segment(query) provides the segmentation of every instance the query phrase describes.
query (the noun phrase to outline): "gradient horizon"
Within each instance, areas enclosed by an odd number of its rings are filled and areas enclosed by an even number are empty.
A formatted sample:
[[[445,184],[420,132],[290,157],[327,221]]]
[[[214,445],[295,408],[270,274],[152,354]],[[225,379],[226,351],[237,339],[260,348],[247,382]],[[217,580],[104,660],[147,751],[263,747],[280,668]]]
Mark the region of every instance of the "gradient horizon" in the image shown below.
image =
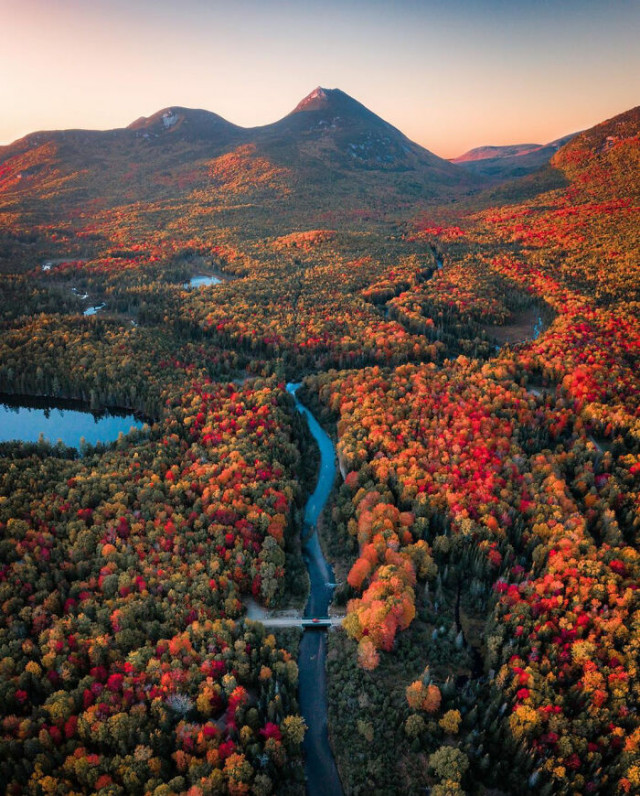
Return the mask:
[[[80,128],[107,129],[125,126],[166,106],[177,105],[210,110],[241,126],[268,124],[282,117],[317,86],[342,89],[416,141],[442,157],[455,157],[475,146],[546,142],[592,125],[637,105],[640,80],[640,2],[633,0],[604,4],[590,0],[402,0],[274,0],[237,0],[232,4],[211,0],[92,0],[0,0],[4,33],[0,61],[2,114],[0,118],[0,143],[5,144],[36,130]]]

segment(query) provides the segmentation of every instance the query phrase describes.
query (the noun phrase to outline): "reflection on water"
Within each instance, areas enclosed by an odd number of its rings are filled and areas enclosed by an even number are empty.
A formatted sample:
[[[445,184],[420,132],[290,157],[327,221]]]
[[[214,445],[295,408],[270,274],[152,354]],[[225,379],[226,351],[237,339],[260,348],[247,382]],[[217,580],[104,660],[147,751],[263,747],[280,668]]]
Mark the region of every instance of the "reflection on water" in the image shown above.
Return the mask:
[[[41,436],[52,443],[59,441],[70,447],[78,447],[82,439],[93,445],[99,442],[104,444],[117,440],[120,433],[127,433],[133,428],[141,429],[144,423],[131,414],[108,412],[97,414],[87,411],[33,400],[14,402],[9,401],[0,403],[0,442],[15,440],[26,442],[37,442]]]

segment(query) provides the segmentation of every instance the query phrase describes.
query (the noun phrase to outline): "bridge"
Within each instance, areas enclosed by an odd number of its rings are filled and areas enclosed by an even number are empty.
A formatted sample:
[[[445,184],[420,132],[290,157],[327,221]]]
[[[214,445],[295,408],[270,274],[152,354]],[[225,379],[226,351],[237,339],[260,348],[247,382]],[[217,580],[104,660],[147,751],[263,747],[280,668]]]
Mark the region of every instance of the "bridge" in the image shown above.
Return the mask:
[[[340,626],[343,617],[331,618],[327,617],[325,618],[302,619],[299,626],[305,629],[322,629],[329,628],[333,626]]]
[[[266,627],[297,627],[303,629],[324,629],[341,626],[345,615],[339,615],[331,617],[302,617],[302,610],[274,610],[268,609],[258,603],[251,597],[243,597],[243,602],[247,610],[246,619],[260,622]]]
[[[298,616],[283,616],[273,615],[271,616],[262,614],[262,616],[251,616],[247,615],[246,619],[259,622],[268,628],[293,628],[295,627],[303,629],[328,629],[332,627],[340,627],[345,616],[309,618]]]

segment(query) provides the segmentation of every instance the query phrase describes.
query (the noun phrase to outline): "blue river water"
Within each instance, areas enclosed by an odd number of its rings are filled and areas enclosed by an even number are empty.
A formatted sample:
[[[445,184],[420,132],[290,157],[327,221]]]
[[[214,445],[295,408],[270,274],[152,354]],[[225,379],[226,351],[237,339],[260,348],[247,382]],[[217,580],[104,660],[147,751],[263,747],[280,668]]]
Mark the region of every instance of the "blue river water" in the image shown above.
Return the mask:
[[[343,796],[342,787],[328,737],[326,668],[327,632],[315,630],[305,630],[301,639],[298,662],[299,672],[299,695],[300,709],[308,728],[303,743],[305,762],[306,786],[308,796]],[[286,390],[294,397],[297,410],[306,417],[310,430],[320,448],[321,460],[317,484],[305,507],[302,549],[310,580],[310,593],[304,613],[305,617],[326,618],[334,588],[334,577],[332,569],[324,557],[318,540],[317,522],[332,491],[336,474],[334,445],[310,411],[300,403],[296,395],[300,384],[289,383]]]

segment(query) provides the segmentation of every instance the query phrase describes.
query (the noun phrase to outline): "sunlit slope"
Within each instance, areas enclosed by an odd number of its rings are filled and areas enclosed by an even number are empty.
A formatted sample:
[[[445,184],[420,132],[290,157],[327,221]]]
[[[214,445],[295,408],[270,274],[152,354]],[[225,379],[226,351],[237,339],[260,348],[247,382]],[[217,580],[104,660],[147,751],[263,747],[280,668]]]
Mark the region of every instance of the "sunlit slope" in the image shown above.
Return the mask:
[[[604,122],[577,136],[559,150],[551,161],[550,170],[563,180],[564,187],[542,192],[528,201],[517,202],[518,183],[510,187],[511,200],[509,205],[496,205],[480,214],[479,219],[492,238],[496,236],[501,243],[509,242],[537,260],[545,271],[562,278],[571,286],[591,293],[601,302],[620,301],[626,305],[640,299],[640,223],[640,108],[635,108]],[[529,188],[526,177],[519,186],[524,192]]]

